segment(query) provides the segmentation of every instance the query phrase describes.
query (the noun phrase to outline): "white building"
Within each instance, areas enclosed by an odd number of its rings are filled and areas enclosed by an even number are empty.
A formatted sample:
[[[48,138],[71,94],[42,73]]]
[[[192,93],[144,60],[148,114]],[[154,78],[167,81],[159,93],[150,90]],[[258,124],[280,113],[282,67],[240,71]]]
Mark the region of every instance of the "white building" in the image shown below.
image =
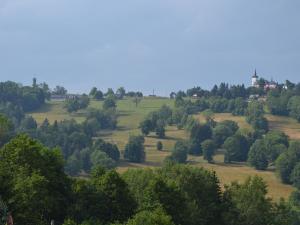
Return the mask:
[[[263,79],[264,84],[263,88],[266,90],[275,89],[278,87],[278,84],[271,79],[271,81],[268,81]],[[252,87],[260,88],[258,87],[260,87],[259,82],[259,78],[257,74],[256,69],[255,72],[253,76],[252,75],[251,83]]]
[[[259,85],[258,86],[258,81],[259,77],[257,75],[256,69],[255,72],[253,76],[252,77],[252,87],[258,87]]]

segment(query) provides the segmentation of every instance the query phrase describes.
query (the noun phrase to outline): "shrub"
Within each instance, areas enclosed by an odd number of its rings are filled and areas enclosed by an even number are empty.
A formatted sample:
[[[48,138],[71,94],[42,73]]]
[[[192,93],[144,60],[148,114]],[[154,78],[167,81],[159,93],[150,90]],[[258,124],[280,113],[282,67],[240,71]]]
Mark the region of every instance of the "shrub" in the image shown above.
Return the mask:
[[[161,141],[158,141],[156,146],[157,148],[157,150],[161,151],[163,149],[163,145]]]

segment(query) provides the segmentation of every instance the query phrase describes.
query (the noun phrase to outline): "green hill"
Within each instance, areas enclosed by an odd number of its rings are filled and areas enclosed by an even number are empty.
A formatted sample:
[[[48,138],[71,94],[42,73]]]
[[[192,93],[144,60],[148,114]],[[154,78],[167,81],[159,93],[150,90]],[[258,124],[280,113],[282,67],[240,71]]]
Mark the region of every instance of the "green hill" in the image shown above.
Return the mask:
[[[174,101],[166,98],[145,98],[136,106],[132,99],[125,99],[117,102],[117,109],[119,114],[118,121],[118,126],[116,130],[110,131],[104,131],[99,134],[100,137],[107,141],[117,144],[122,153],[129,136],[133,134],[140,134],[139,125],[140,121],[150,112],[157,110],[163,105],[174,106]],[[281,197],[287,198],[293,189],[291,186],[282,184],[273,171],[258,171],[249,167],[246,163],[232,164],[223,164],[224,155],[220,151],[215,157],[215,164],[209,164],[201,157],[189,156],[189,163],[198,167],[203,167],[214,170],[217,174],[222,184],[226,184],[236,180],[243,181],[249,176],[258,175],[264,178],[269,187],[269,192],[270,196],[277,200]],[[121,160],[117,170],[124,173],[128,168],[139,167],[160,167],[165,157],[169,155],[172,148],[177,140],[182,139],[186,139],[189,135],[183,130],[179,130],[173,126],[168,126],[166,130],[166,139],[158,139],[154,134],[150,134],[145,140],[146,158],[146,162],[142,164],[131,163]],[[86,110],[78,111],[80,112],[69,114],[63,107],[63,102],[49,102],[38,111],[30,113],[40,125],[46,117],[52,124],[55,120],[74,119],[79,122],[83,122]],[[271,129],[278,129],[283,131],[293,139],[300,139],[300,125],[295,120],[285,117],[267,115]],[[227,113],[214,114],[215,121],[232,120],[237,122],[241,128],[252,129],[246,122],[244,117],[238,116],[233,116]],[[102,108],[102,101],[91,101],[90,107],[97,108]],[[164,151],[156,151],[156,144],[159,140],[163,142]],[[204,119],[201,114],[194,116],[203,121]]]

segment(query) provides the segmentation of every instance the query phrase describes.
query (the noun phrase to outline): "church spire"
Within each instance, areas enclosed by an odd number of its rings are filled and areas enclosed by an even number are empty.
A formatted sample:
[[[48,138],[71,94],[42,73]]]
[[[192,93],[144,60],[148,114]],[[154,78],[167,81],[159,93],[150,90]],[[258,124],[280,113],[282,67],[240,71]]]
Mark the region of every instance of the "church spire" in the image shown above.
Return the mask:
[[[256,68],[255,70],[255,74],[254,72],[253,78],[258,78]]]

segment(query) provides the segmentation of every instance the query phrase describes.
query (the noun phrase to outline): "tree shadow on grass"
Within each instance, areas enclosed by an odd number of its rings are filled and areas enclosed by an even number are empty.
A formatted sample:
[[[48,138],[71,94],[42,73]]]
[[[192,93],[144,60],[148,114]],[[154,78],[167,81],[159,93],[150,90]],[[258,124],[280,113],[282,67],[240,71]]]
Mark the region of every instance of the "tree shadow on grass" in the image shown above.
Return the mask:
[[[112,135],[114,133],[111,131],[103,131],[98,134],[100,137],[107,137]]]
[[[162,163],[161,162],[157,162],[147,161],[142,163],[138,163],[130,162],[126,160],[122,160],[121,162],[120,160],[118,167],[120,168],[137,169],[141,169],[147,167],[161,167],[162,165]]]
[[[233,162],[229,163],[221,162],[214,162],[214,166],[215,165],[226,167],[237,167],[235,168],[244,167],[248,165],[244,162]]]
[[[29,113],[47,113],[52,111],[52,105],[50,104],[44,104],[42,107],[37,110],[28,112]]]
[[[127,131],[131,130],[131,129],[125,126],[118,126],[116,130],[121,131]]]
[[[156,146],[152,144],[145,144],[144,147],[149,148],[154,148]]]
[[[118,112],[118,116],[125,116],[123,117],[128,116],[133,115],[131,114],[135,111],[129,111],[131,112],[125,111],[127,112]]]
[[[160,140],[174,140],[172,141],[184,140],[179,138],[167,136],[163,138],[159,138],[158,136],[154,135],[148,135],[147,138],[155,139]]]

